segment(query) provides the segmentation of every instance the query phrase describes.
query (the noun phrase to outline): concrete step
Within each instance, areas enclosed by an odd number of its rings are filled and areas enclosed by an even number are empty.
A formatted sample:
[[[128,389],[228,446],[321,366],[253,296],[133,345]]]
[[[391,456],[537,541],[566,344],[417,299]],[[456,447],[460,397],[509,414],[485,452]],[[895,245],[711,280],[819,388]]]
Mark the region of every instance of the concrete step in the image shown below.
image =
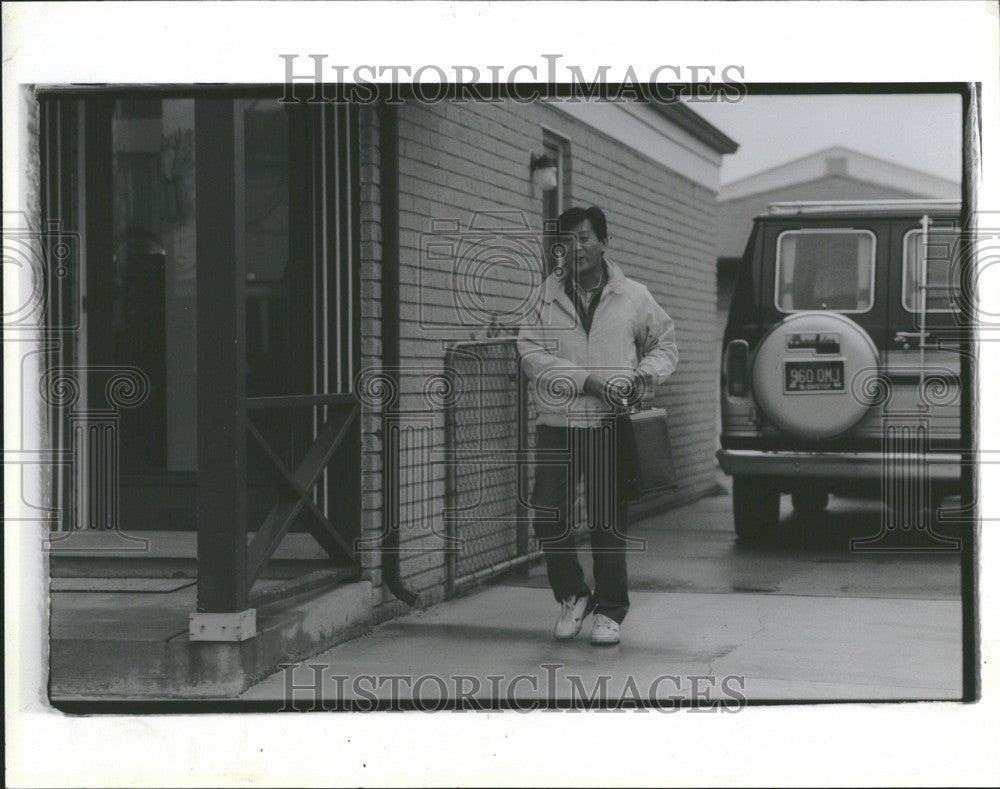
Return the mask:
[[[127,533],[110,531],[83,531],[52,534],[48,547],[50,558],[50,576],[54,578],[143,578],[197,578],[197,533],[190,531],[136,531]],[[310,534],[290,533],[285,536],[264,568],[261,578],[290,579],[306,573],[331,569],[331,560]]]
[[[291,597],[266,602],[257,609],[257,636],[244,642],[191,642],[188,636],[188,618],[196,607],[196,587],[190,586],[166,593],[116,592],[51,592],[50,697],[53,702],[92,699],[231,699],[279,668],[279,664],[303,660],[337,644],[367,632],[373,625],[372,587],[368,580],[307,590]],[[268,599],[264,588],[259,599]]]

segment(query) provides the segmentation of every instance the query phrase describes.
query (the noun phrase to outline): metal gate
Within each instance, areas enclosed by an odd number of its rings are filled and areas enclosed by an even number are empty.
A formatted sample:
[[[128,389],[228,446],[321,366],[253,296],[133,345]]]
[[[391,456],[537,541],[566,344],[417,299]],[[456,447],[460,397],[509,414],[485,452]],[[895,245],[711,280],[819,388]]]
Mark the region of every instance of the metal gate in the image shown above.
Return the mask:
[[[530,454],[535,440],[524,375],[520,374],[515,338],[501,338],[458,343],[447,350],[445,368],[453,395],[447,407],[445,420],[447,459],[445,521],[449,542],[447,577],[449,595],[465,584],[477,582],[522,565],[541,556],[529,525]]]

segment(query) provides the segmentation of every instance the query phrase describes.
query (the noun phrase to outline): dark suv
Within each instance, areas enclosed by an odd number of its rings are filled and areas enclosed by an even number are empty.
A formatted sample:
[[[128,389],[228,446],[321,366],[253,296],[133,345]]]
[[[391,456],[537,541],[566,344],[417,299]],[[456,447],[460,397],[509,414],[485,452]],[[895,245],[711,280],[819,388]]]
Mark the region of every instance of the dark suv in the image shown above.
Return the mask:
[[[781,493],[791,493],[795,510],[809,514],[824,510],[830,493],[883,495],[890,506],[928,508],[959,483],[959,355],[947,345],[955,337],[958,284],[954,266],[959,210],[958,202],[929,200],[826,203],[777,203],[757,219],[741,261],[724,336],[721,387],[722,436],[718,457],[723,470],[733,477],[734,526],[740,538],[761,538],[777,525]]]

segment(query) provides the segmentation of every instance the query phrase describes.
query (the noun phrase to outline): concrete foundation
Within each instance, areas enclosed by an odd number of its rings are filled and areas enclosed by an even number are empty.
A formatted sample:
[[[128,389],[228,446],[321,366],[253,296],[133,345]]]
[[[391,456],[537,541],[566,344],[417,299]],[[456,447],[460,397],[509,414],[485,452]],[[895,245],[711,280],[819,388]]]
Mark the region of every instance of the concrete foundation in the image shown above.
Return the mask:
[[[285,663],[303,660],[341,642],[365,633],[372,625],[372,591],[370,582],[365,581],[314,590],[264,605],[257,610],[257,636],[244,642],[192,642],[188,635],[188,616],[196,607],[196,587],[191,586],[167,593],[52,592],[51,603],[50,697],[54,702],[85,698],[178,699],[234,698]]]

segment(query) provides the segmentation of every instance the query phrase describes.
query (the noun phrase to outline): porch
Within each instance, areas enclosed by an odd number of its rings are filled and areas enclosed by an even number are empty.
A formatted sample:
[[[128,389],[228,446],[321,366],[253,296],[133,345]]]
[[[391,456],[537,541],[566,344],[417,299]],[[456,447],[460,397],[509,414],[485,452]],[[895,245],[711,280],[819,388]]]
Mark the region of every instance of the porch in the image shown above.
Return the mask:
[[[50,691],[53,697],[233,696],[284,660],[303,658],[372,626],[372,581],[361,551],[362,404],[352,390],[361,365],[362,121],[357,107],[280,104],[273,88],[108,88],[41,88],[37,95],[41,240],[46,299],[40,389],[47,418],[51,531],[46,542],[50,580]]]
[[[85,559],[54,556],[50,592],[50,698],[56,703],[77,698],[232,698],[274,670],[281,662],[299,660],[366,632],[373,625],[371,582],[358,580],[342,570],[318,569],[330,565],[306,539],[288,539],[276,552],[269,575],[288,574],[294,577],[264,577],[256,583],[247,604],[255,611],[254,637],[238,641],[193,641],[190,634],[192,613],[197,609],[197,579],[189,575],[193,545],[185,532],[150,532],[150,552],[134,563],[109,554],[104,565],[98,549]],[[117,574],[82,576],[82,572]],[[302,569],[311,566],[318,568],[303,574]]]

